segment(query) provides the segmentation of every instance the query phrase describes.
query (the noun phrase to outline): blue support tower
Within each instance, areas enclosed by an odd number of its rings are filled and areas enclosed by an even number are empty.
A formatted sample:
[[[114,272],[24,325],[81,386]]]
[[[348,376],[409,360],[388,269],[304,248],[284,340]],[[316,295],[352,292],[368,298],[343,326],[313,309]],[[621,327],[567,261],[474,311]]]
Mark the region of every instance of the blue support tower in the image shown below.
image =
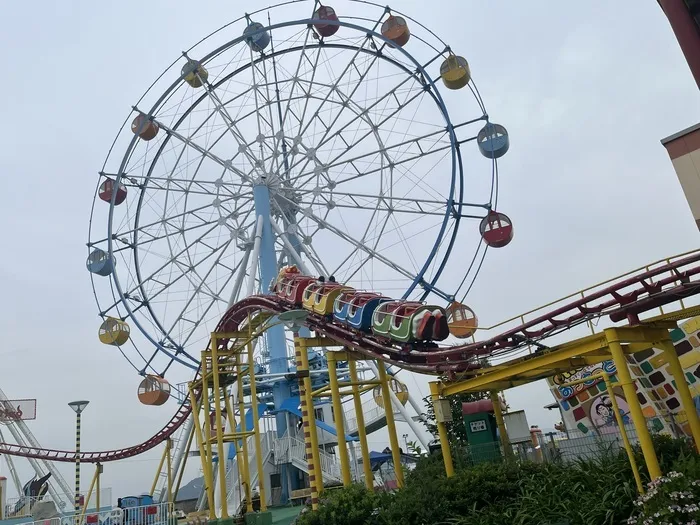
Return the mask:
[[[270,193],[264,179],[254,186],[253,192],[255,211],[258,218],[263,223],[259,259],[259,266],[262,292],[266,294],[267,288],[277,275],[277,263],[275,253],[273,232],[270,222]],[[266,340],[269,353],[270,373],[275,374],[288,374],[288,360],[284,328],[279,325],[271,328],[266,332]],[[291,390],[289,382],[282,378],[274,384],[273,389],[274,404],[276,411],[276,425],[278,437],[282,437],[287,429],[285,414],[279,410],[285,400],[291,397]],[[286,465],[282,465],[281,477],[282,485],[282,501],[288,500],[289,492]]]

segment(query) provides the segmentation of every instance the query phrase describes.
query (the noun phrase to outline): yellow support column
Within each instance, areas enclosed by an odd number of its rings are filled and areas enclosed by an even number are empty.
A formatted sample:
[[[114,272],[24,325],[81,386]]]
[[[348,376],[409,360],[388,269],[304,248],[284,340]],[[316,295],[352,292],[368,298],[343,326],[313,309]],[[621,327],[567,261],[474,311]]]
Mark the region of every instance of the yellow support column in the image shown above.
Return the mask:
[[[342,405],[339,389],[337,376],[336,357],[333,352],[327,352],[326,356],[328,365],[329,380],[331,391],[331,397],[334,415],[335,425],[338,442],[338,452],[340,461],[343,485],[347,487],[352,484],[352,478],[347,448]]]
[[[353,383],[352,389],[354,405],[358,428],[358,436],[360,443],[362,458],[365,483],[368,490],[374,491],[374,479],[370,461],[369,451],[365,426],[364,418],[359,390],[357,369],[355,360],[351,359],[348,361],[351,382]]]
[[[247,347],[248,367],[250,382],[250,389],[252,405],[253,421],[254,437],[256,453],[256,461],[258,473],[258,479],[260,503],[260,512],[267,512],[266,501],[264,468],[262,460],[262,446],[260,436],[258,403],[255,376],[254,367],[254,353],[252,342],[249,341]]]
[[[210,520],[215,520],[214,509],[214,503],[212,475],[210,458],[207,455],[207,451],[205,445],[205,440],[202,434],[202,427],[199,420],[199,408],[192,382],[189,385],[189,394],[191,406],[191,414],[193,418],[193,431],[195,435],[200,454],[204,479],[205,490],[207,498]],[[204,366],[204,361],[201,362]]]
[[[152,485],[151,489],[149,493],[152,498],[154,496],[158,481],[164,465],[165,464],[166,456],[167,449],[165,449],[161,457]]]
[[[389,436],[392,455],[396,476],[397,486],[402,489],[404,483],[404,477],[400,454],[398,438],[394,419],[393,408],[390,395],[390,387],[384,363],[380,361],[376,361],[377,366],[379,373],[380,386],[383,398],[388,432]]]
[[[215,500],[214,495],[216,488],[214,481],[211,424],[209,388],[209,377],[212,372],[208,367],[209,359],[208,352],[204,351],[202,355],[201,365],[202,369],[202,396],[201,403],[204,413],[204,422],[203,426],[204,432],[204,444],[209,473],[210,488],[212,497],[211,505],[209,508],[209,522],[216,521],[216,515],[214,505]]]
[[[644,490],[639,471],[634,455],[634,452],[630,443],[621,413],[616,398],[614,394],[613,387],[607,372],[602,372],[602,376],[604,380],[618,426],[620,429],[623,442],[633,473],[638,492],[643,495]]]
[[[228,497],[226,483],[226,457],[224,451],[223,433],[224,429],[221,407],[222,390],[220,386],[219,358],[218,353],[218,340],[215,333],[211,334],[211,357],[213,381],[213,397],[216,422],[216,442],[218,459],[217,463],[218,467],[218,476],[221,504],[221,520],[225,520],[229,517],[228,513],[227,502]],[[224,400],[226,396],[223,392]]]
[[[97,463],[96,466],[96,511],[99,515],[101,508],[101,503],[100,494],[101,488],[100,481],[100,477],[103,472],[103,467],[101,463]]]
[[[172,459],[171,455],[172,447],[172,441],[169,437],[166,441],[166,451],[167,473],[167,496],[168,508],[170,509],[173,503],[172,484]]]
[[[318,510],[318,497],[323,488],[323,481],[320,466],[320,459],[318,449],[318,440],[311,391],[312,391],[308,365],[308,358],[305,338],[299,336],[295,332],[294,336],[296,365],[299,388],[301,409],[303,421],[304,438],[308,472],[311,494],[312,510]]]
[[[233,444],[235,448],[237,460],[236,463],[238,470],[238,475],[239,485],[246,487],[247,483],[248,475],[245,470],[242,459],[242,451],[240,439],[234,439]],[[233,396],[233,389],[231,389],[231,393],[225,396],[225,405],[230,428],[232,429],[231,432],[234,432],[237,426],[237,422],[231,399],[232,394]]]
[[[439,384],[436,382],[430,382],[429,384],[431,395],[431,399],[436,417],[436,421],[446,475],[448,477],[454,476],[454,469],[449,440],[445,423],[438,408],[438,404],[441,402],[439,390]]]
[[[606,329],[604,333],[617,370],[617,375],[630,410],[630,415],[633,421],[648,470],[650,476],[652,480],[661,477],[661,472],[651,438],[635,389],[629,370],[627,361],[615,329]]]
[[[242,458],[245,475],[245,484],[244,488],[245,492],[247,513],[253,511],[251,483],[249,463],[249,458],[247,442],[247,436],[244,435],[241,439],[242,445]],[[239,359],[240,355],[237,358],[236,368],[237,372],[238,402],[239,404],[239,416],[241,429],[241,433],[245,434],[247,431],[247,425],[245,415],[245,411],[244,394],[242,380],[242,367]],[[235,432],[235,427],[232,428]]]
[[[681,398],[682,408],[685,412],[697,450],[700,451],[700,419],[695,408],[690,390],[688,386],[685,374],[679,361],[678,356],[672,341],[668,340],[659,343],[662,349],[667,362],[669,363],[669,367],[676,384],[676,387]]]
[[[512,457],[513,450],[508,437],[503,414],[501,408],[500,398],[497,391],[491,391],[490,396],[494,409],[494,414],[499,431],[501,444],[506,461]]]

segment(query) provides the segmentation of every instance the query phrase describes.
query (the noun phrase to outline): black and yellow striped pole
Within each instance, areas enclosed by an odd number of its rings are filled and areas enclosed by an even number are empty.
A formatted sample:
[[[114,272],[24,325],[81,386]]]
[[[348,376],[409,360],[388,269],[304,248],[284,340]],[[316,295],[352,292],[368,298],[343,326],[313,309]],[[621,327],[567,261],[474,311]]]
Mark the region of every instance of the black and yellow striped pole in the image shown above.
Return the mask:
[[[69,403],[69,406],[76,412],[76,435],[75,458],[75,485],[74,508],[76,518],[80,515],[81,506],[80,497],[80,453],[81,431],[81,414],[89,403],[89,401],[83,400]]]

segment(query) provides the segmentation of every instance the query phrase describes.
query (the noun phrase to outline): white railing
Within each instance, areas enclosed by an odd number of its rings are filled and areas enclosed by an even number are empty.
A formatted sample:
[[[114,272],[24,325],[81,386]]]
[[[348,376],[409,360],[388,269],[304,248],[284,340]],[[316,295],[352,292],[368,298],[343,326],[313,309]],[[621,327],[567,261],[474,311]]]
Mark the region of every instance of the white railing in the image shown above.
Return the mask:
[[[286,434],[281,438],[274,440],[274,455],[276,464],[287,463],[292,463],[303,471],[308,471],[306,455],[306,450],[304,441],[295,437]],[[340,467],[335,455],[326,453],[319,447],[319,456],[321,467],[321,471],[325,478],[336,480],[341,480]]]
[[[377,404],[372,395],[362,403],[363,414],[365,426],[367,427],[378,420],[385,418],[385,409]],[[358,428],[357,418],[354,409],[348,411],[346,418],[346,432],[349,434],[353,434],[357,432]]]
[[[5,503],[4,516],[7,518],[20,518],[31,517],[36,504],[40,502],[49,502],[54,500],[47,494],[42,497],[22,497],[8,498]],[[111,507],[112,501],[112,488],[105,488],[100,490],[100,502],[102,507],[106,509]],[[62,500],[59,502],[54,502],[56,506],[56,511],[60,513],[71,513],[73,508],[73,502],[68,503]],[[90,508],[96,508],[97,502],[97,496],[94,491],[88,502],[86,492],[81,493],[83,500],[83,504]]]
[[[88,511],[83,514],[74,514],[64,515],[60,517],[24,523],[21,525],[167,525],[169,515],[172,514],[169,503],[162,503],[145,506],[128,508],[126,509],[116,508],[102,511],[98,513]]]
[[[240,510],[243,501],[244,493],[239,481],[239,477],[238,462],[239,458],[238,454],[229,464],[227,471],[227,484],[229,488],[227,499],[229,511],[236,513]],[[251,485],[251,493],[258,484],[259,476],[257,465],[254,436],[247,437],[248,457],[249,477]],[[274,431],[268,431],[261,434],[261,453],[263,466],[267,462],[272,452],[274,436]]]

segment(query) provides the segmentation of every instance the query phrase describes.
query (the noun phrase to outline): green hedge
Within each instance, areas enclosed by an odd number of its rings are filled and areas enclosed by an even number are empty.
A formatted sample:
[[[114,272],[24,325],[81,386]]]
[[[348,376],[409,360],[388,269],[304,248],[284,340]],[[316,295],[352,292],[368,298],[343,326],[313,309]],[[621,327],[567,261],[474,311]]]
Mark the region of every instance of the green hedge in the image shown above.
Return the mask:
[[[322,497],[319,511],[304,513],[298,520],[298,525],[555,525],[598,525],[623,523],[632,515],[636,494],[636,488],[627,457],[623,453],[604,454],[597,460],[564,464],[559,462],[544,464],[523,463],[519,464],[491,463],[460,469],[449,480],[445,477],[441,458],[437,455],[422,459],[414,471],[407,476],[405,487],[393,494],[371,493],[359,485],[340,490],[330,491]],[[686,442],[658,436],[655,445],[663,471],[677,470],[700,480],[700,458]],[[638,464],[643,465],[642,456],[638,453]]]

